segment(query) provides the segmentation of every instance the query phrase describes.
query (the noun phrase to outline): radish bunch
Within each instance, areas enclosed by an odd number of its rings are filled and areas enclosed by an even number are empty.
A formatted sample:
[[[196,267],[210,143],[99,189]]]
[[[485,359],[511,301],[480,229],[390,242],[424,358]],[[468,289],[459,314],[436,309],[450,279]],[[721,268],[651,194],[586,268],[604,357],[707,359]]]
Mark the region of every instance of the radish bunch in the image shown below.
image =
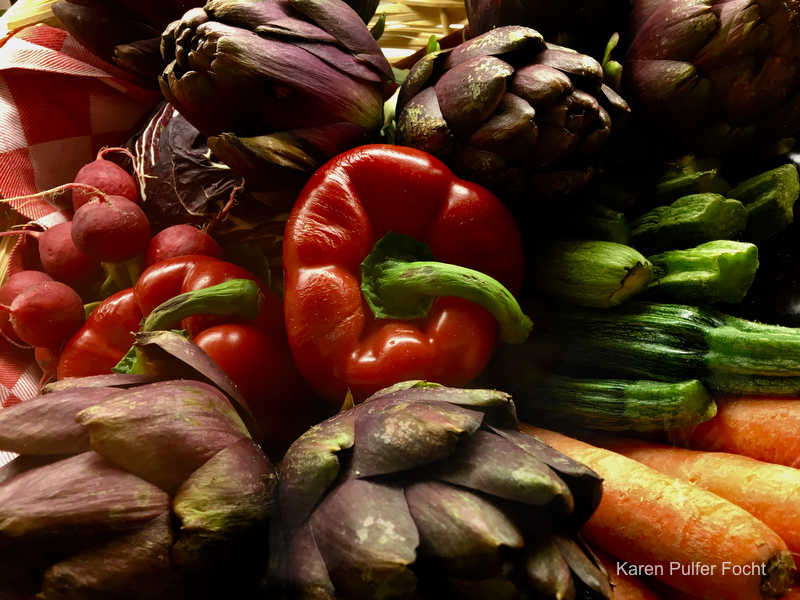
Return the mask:
[[[167,258],[192,254],[200,254],[222,258],[222,249],[208,233],[192,225],[174,225],[151,237],[150,223],[141,206],[139,191],[136,181],[128,171],[105,157],[112,152],[128,152],[120,148],[107,148],[99,152],[96,159],[81,168],[71,183],[44,193],[51,194],[71,190],[73,214],[71,219],[40,231],[32,229],[4,232],[0,235],[24,235],[36,240],[42,271],[26,270],[10,276],[0,288],[0,335],[13,344],[35,346],[39,357],[57,355],[66,340],[80,328],[85,320],[84,298],[93,284],[102,281],[104,268],[112,275],[119,263],[134,262],[132,284],[140,270]]]

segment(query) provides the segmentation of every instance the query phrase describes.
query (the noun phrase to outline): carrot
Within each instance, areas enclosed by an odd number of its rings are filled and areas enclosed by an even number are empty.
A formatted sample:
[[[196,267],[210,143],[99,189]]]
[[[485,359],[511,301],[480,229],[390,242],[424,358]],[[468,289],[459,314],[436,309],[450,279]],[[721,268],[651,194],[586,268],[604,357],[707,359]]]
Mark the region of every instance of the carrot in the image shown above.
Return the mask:
[[[763,522],[783,539],[790,551],[800,554],[800,470],[793,468],[764,462],[732,453],[698,451],[615,436],[598,436],[589,438],[593,444],[629,457],[662,473],[697,485],[741,507]]]
[[[604,479],[602,499],[596,511],[582,530],[584,537],[625,562],[627,573],[651,575],[680,590],[707,600],[759,600],[763,598],[779,598],[790,586],[795,563],[786,545],[775,532],[743,509],[716,495],[690,483],[668,476],[617,453],[550,431],[521,424],[523,431],[538,438],[597,472]]]
[[[717,414],[709,420],[694,427],[677,429],[670,433],[669,441],[674,444],[698,450],[727,452],[744,455],[763,461],[800,469],[800,399],[783,397],[727,397],[716,399]]]
[[[653,577],[645,578],[646,582],[658,595],[661,600],[704,600],[698,597],[676,589]],[[785,596],[780,600],[786,600],[787,596]]]
[[[650,590],[640,578],[629,574],[624,569],[624,563],[597,546],[592,544],[590,546],[595,555],[608,572],[613,588],[613,596],[614,600],[662,600],[651,590]]]

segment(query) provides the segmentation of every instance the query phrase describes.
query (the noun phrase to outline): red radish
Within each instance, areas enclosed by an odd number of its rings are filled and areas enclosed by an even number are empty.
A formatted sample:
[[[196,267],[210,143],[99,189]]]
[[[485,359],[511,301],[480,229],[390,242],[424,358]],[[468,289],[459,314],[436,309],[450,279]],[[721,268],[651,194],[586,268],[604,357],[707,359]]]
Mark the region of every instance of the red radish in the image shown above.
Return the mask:
[[[26,270],[17,273],[8,277],[4,283],[0,287],[0,304],[5,305],[10,305],[17,296],[33,285],[45,281],[52,281],[52,278],[47,274],[41,271]],[[9,313],[0,310],[0,332],[5,337],[13,342],[20,343],[23,342],[16,333],[11,325],[9,318]]]
[[[104,159],[102,150],[96,159],[82,167],[75,176],[74,183],[83,184],[91,188],[73,188],[72,195],[73,209],[77,211],[80,206],[98,197],[97,192],[90,189],[95,188],[108,196],[121,196],[135,203],[139,203],[139,194],[135,179],[123,168],[114,162]]]
[[[77,248],[73,242],[71,234],[72,223],[68,221],[52,226],[44,231],[22,230],[0,233],[0,235],[10,235],[23,234],[35,238],[38,243],[38,251],[41,264],[46,273],[56,280],[72,286],[78,286],[87,282],[99,274],[100,270],[99,262],[86,255]]]
[[[102,200],[93,200],[82,206],[75,212],[72,223],[72,239],[78,249],[89,256],[101,262],[117,262],[132,259],[145,251],[150,240],[150,224],[145,214],[138,205],[120,196],[109,196]]]
[[[41,281],[28,287],[13,299],[10,305],[0,304],[0,309],[9,313],[9,320],[16,334],[23,342],[32,346],[58,349],[62,344],[82,326],[85,321],[85,309],[80,296],[68,285],[55,281]]]
[[[142,266],[146,268],[165,259],[190,255],[203,255],[222,259],[223,251],[217,242],[206,232],[196,227],[186,224],[178,224],[166,228],[152,237],[145,252]]]

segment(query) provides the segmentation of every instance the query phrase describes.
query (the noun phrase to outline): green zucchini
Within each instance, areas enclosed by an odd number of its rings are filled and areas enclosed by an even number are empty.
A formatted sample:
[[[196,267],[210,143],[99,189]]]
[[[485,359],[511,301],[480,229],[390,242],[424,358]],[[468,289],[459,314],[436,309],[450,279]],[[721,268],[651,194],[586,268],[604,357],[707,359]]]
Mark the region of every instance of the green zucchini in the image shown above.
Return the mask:
[[[710,391],[736,394],[800,395],[800,329],[763,324],[739,319],[708,307],[636,301],[610,309],[600,310],[560,304],[538,319],[539,326],[530,334],[540,356],[548,358],[554,371],[570,376],[655,380],[671,382],[699,379]]]
[[[701,193],[681,197],[670,205],[656,207],[631,222],[631,245],[646,255],[677,249],[686,249],[712,240],[731,239],[744,230],[748,219],[748,212],[742,202],[713,193]]]
[[[610,431],[628,431],[649,432],[696,425],[716,415],[716,406],[706,388],[697,380],[670,383],[647,380],[597,379],[586,379],[547,374],[534,381],[521,383],[510,381],[502,389],[513,396],[519,417],[523,420],[557,428],[564,426]]]
[[[782,230],[793,221],[793,205],[800,194],[800,180],[797,169],[794,164],[786,164],[755,176],[740,183],[729,192],[726,196],[739,200],[746,208],[748,212],[747,224],[742,235],[743,239],[757,243],[766,239]]]
[[[602,307],[616,306],[646,288],[653,280],[653,268],[649,261],[640,253],[627,245],[599,240],[551,239],[539,241],[528,256],[528,281],[533,292],[552,298],[585,306]]]
[[[664,204],[674,201],[681,197],[693,194],[709,192],[724,195],[729,191],[730,185],[720,174],[722,165],[718,159],[708,158],[702,158],[689,154],[678,158],[672,162],[659,164],[647,177],[650,188],[649,192],[657,200]]]
[[[673,301],[702,304],[723,301],[734,303],[743,299],[754,280],[758,265],[758,248],[752,244],[727,240],[715,240],[687,250],[674,250],[647,257],[653,266],[654,278],[647,290],[668,294]]]

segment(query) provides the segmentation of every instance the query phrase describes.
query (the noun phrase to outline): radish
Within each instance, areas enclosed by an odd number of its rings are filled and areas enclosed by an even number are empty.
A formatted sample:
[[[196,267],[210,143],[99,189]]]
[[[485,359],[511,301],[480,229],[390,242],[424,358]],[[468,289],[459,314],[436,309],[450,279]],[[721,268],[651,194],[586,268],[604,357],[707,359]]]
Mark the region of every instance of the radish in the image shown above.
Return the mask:
[[[75,212],[72,223],[71,237],[76,247],[82,252],[100,262],[118,262],[132,259],[145,251],[150,241],[150,224],[143,210],[136,204],[121,196],[108,196],[104,199],[95,199],[83,205]]]
[[[54,279],[74,287],[84,284],[99,274],[100,270],[99,262],[91,258],[79,250],[73,242],[71,234],[72,222],[67,221],[55,225],[43,231],[22,230],[0,233],[0,235],[26,235],[37,240],[39,257],[44,271]]]
[[[73,209],[77,211],[80,206],[98,197],[97,190],[108,196],[121,196],[135,203],[139,204],[139,192],[134,178],[123,168],[117,164],[104,158],[105,154],[111,151],[123,151],[123,149],[104,149],[99,152],[96,159],[82,167],[75,176],[73,183],[91,187],[73,188],[72,195]]]
[[[202,255],[222,259],[223,251],[217,242],[206,232],[196,227],[186,224],[178,224],[166,228],[151,238],[144,255],[143,267],[146,268],[165,259],[190,255]]]
[[[19,339],[23,342],[32,346],[57,349],[85,323],[85,311],[83,303],[77,292],[67,285],[56,281],[45,281],[33,283],[16,296],[10,304],[0,304],[0,310],[9,314],[9,321]]]
[[[0,286],[0,304],[5,305],[10,305],[16,297],[28,288],[35,284],[45,281],[52,281],[52,277],[42,271],[26,270],[17,273],[8,277],[4,283]],[[22,341],[13,329],[9,319],[9,313],[0,310],[0,332],[5,338],[13,343],[21,343]]]

